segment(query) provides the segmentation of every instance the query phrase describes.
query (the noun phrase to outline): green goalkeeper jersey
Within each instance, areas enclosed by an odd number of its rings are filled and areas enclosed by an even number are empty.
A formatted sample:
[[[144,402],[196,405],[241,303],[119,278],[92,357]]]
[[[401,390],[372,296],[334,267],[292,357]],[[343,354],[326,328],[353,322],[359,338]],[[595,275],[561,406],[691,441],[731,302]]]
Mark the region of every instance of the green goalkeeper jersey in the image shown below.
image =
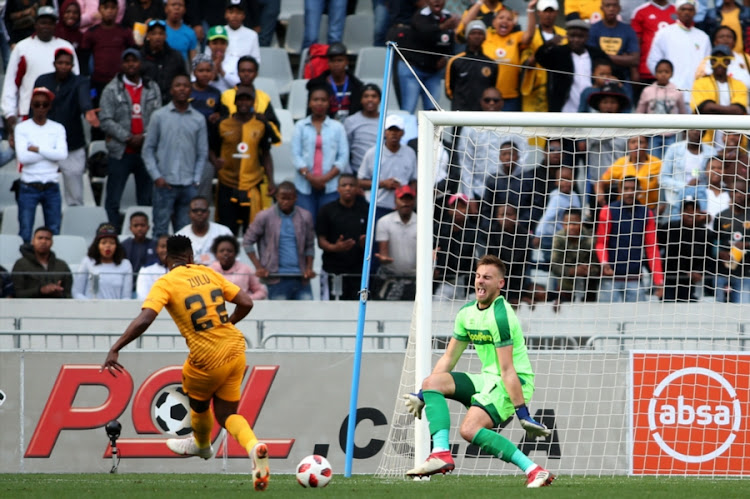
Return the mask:
[[[481,311],[478,307],[476,299],[462,307],[456,317],[453,336],[456,340],[471,342],[482,364],[482,372],[500,376],[501,370],[496,348],[513,345],[513,363],[519,377],[525,381],[533,381],[534,375],[528,355],[521,326],[515,313],[510,305],[503,297],[499,295],[489,307]]]

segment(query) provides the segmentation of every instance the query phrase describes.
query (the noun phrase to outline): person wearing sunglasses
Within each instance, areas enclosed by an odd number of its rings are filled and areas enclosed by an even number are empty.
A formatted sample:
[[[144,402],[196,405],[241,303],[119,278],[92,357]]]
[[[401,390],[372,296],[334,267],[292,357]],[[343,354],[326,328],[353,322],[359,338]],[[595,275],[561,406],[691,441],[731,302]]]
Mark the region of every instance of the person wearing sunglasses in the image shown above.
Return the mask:
[[[234,236],[231,230],[224,225],[209,221],[210,216],[209,201],[204,196],[194,196],[190,202],[189,209],[190,224],[180,228],[176,234],[186,236],[191,240],[194,256],[194,264],[211,265],[216,259],[216,255],[212,250],[212,246],[215,239],[220,236]]]
[[[692,88],[690,107],[692,111],[699,114],[713,114],[742,115],[747,114],[748,96],[748,91],[745,85],[728,74],[727,68],[731,63],[734,56],[732,51],[727,45],[718,45],[711,51],[710,62],[713,74],[696,79]]]
[[[15,150],[19,165],[23,165],[21,172],[20,183],[17,193],[19,234],[25,243],[30,243],[37,205],[42,204],[45,223],[55,235],[59,234],[61,223],[61,195],[58,182],[59,162],[65,159],[68,154],[65,129],[62,125],[47,118],[55,94],[44,86],[33,89],[31,96],[31,118],[18,124],[15,129]]]

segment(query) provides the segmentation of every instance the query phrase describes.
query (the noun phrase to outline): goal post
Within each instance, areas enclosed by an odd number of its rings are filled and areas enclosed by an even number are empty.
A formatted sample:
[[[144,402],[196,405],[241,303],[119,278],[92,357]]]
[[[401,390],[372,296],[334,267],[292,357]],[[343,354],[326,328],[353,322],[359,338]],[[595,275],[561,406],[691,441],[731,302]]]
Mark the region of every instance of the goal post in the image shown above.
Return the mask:
[[[736,411],[750,402],[750,383],[741,369],[750,369],[749,345],[744,340],[743,305],[723,303],[700,295],[694,303],[662,303],[654,292],[658,280],[644,250],[644,269],[633,289],[646,298],[633,303],[591,302],[578,286],[589,278],[572,275],[571,301],[555,307],[552,299],[561,283],[543,256],[531,230],[524,229],[529,248],[523,274],[506,279],[507,292],[522,296],[516,306],[536,375],[536,392],[530,404],[531,415],[555,427],[552,437],[537,441],[527,439],[514,419],[501,431],[526,453],[554,473],[583,475],[646,474],[733,476],[750,475],[750,451],[727,442],[745,438]],[[680,140],[688,130],[720,131],[704,138],[705,144],[734,132],[740,135],[739,151],[746,163],[750,120],[740,116],[470,112],[431,111],[418,113],[417,280],[414,319],[405,357],[400,389],[378,473],[382,477],[403,477],[406,470],[423,461],[430,452],[430,439],[427,420],[415,420],[404,407],[400,394],[417,391],[451,336],[455,313],[472,298],[473,280],[465,265],[487,251],[506,251],[508,227],[495,228],[496,209],[521,198],[534,206],[513,206],[513,211],[534,211],[538,200],[515,190],[499,204],[470,198],[463,214],[456,207],[471,195],[470,179],[480,161],[497,163],[500,146],[508,142],[513,148],[520,174],[529,177],[546,153],[533,145],[539,138],[577,140],[590,146],[595,141],[676,135]],[[457,427],[466,409],[451,400],[451,443],[458,475],[517,473],[517,469],[479,451],[460,437]],[[593,184],[587,174],[601,150],[575,150],[574,180],[583,208],[594,193],[585,190]],[[486,132],[488,158],[467,158],[459,135],[470,128]],[[666,201],[659,196],[652,210],[658,243],[672,226],[662,211]],[[596,239],[603,206],[583,210],[592,241]],[[455,245],[453,227],[467,222],[476,224],[472,238]],[[479,372],[481,364],[469,348],[455,370]],[[649,180],[658,181],[658,170],[645,179],[639,170],[638,196],[643,195]],[[717,242],[711,240],[712,261],[716,261]],[[601,164],[593,183],[609,168]],[[492,171],[486,174],[496,179],[504,174]],[[596,290],[602,297],[604,288],[600,282]],[[655,369],[657,383],[647,375]],[[562,211],[552,220],[561,223]],[[714,272],[707,264],[704,275]],[[647,226],[646,219],[633,222]],[[620,199],[612,192],[610,201]]]

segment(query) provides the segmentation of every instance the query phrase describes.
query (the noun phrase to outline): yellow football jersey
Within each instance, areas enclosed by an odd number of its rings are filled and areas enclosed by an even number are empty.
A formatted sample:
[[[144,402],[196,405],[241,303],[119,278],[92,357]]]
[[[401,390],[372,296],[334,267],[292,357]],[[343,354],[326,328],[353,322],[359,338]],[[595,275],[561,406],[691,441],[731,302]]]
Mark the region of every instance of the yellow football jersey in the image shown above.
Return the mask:
[[[182,265],[173,269],[159,279],[153,286],[142,306],[159,313],[165,306],[177,325],[189,348],[188,360],[194,366],[200,369],[210,370],[219,367],[244,352],[246,345],[244,336],[229,320],[225,302],[233,299],[241,289],[207,266],[199,265]]]

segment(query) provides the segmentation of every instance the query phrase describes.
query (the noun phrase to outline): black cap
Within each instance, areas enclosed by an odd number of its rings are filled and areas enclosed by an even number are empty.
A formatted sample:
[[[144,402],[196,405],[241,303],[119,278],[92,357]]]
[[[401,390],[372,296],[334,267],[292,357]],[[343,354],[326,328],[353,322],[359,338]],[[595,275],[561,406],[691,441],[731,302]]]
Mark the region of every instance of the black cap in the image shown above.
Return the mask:
[[[245,0],[227,0],[226,5],[226,9],[233,8],[240,8],[244,10],[246,10]]]
[[[327,57],[331,57],[343,55],[347,55],[347,48],[343,43],[339,42],[334,43],[330,44],[326,53]]]
[[[628,96],[624,92],[619,85],[612,83],[607,83],[597,92],[591,94],[588,99],[588,105],[592,108],[597,110],[602,99],[607,96],[615,97],[620,104],[620,111],[627,109],[631,106],[631,102]]]

